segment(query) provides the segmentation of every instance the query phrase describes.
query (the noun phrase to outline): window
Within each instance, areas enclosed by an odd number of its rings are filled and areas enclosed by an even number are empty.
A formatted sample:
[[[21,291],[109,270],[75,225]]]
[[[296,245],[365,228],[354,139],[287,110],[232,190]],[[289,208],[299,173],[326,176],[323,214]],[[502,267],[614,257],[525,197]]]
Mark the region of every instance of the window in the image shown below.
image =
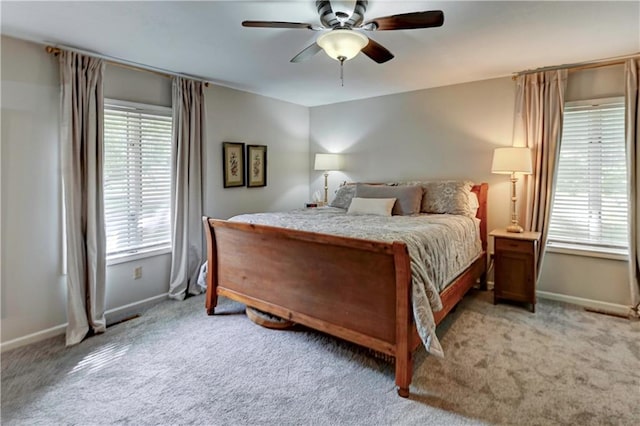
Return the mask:
[[[170,208],[171,204],[171,183],[172,119],[170,108],[144,105],[112,100],[105,100],[104,117],[104,193],[107,251],[107,258],[111,260],[136,254],[153,252],[170,249],[171,243]]]
[[[550,222],[549,237],[550,247],[556,246],[616,254],[626,254],[628,250],[628,222],[627,179],[625,155],[624,117],[625,110],[623,97],[588,101],[567,103],[565,107],[563,130],[557,173],[557,182]]]

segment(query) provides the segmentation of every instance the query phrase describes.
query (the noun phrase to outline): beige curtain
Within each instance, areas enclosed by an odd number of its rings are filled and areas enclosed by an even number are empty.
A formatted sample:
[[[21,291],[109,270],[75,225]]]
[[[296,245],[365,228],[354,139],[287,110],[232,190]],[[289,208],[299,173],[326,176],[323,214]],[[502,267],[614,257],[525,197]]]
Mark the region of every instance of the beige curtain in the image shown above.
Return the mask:
[[[205,129],[206,115],[203,83],[187,79],[176,77],[173,82],[173,142],[174,146],[173,159],[174,175],[172,205],[172,241],[173,245],[169,294],[173,299],[183,300],[187,294],[199,294],[204,290],[197,285],[199,269],[203,259],[202,194],[202,145],[205,140]]]
[[[629,190],[629,229],[630,233],[629,248],[629,269],[631,289],[631,297],[634,315],[640,317],[640,236],[640,171],[639,167],[640,161],[640,133],[638,127],[640,123],[640,104],[638,87],[640,86],[640,63],[638,59],[631,59],[625,62],[625,91],[626,113],[625,121],[626,139],[626,150]]]
[[[567,81],[567,69],[521,75],[517,79],[514,132],[514,145],[531,147],[534,160],[533,175],[525,176],[520,218],[525,217],[525,230],[541,232],[541,238],[538,267],[542,265],[548,234],[548,226],[552,204],[562,128],[564,105],[564,97]]]
[[[89,332],[98,333],[106,331],[105,310],[105,234],[103,196],[103,61],[71,52],[62,51],[60,56],[61,104],[61,158],[66,226],[67,268],[67,308],[68,324],[66,334],[66,345],[73,345],[81,342]]]

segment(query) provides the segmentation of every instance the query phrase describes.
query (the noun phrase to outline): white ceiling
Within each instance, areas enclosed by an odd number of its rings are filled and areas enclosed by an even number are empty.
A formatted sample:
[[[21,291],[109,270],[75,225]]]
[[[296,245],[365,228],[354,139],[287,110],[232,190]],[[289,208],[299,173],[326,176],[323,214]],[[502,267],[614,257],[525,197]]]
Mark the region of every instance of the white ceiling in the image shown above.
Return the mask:
[[[319,23],[314,0],[285,1],[121,2],[0,2],[2,34],[38,42],[67,45],[169,70],[202,77],[215,83],[307,106],[313,106],[503,76],[526,69],[613,57],[640,52],[640,1],[575,2],[571,1],[540,2],[502,1],[390,1],[370,0],[365,19],[423,10],[443,10],[445,17],[444,27],[414,30],[368,32],[370,36],[393,52],[396,58],[380,66],[362,54],[344,64],[345,86],[340,86],[338,63],[321,52],[305,63],[293,64],[288,61],[301,50],[313,42],[319,33],[306,30],[286,29],[245,28],[240,25],[243,20],[268,20]]]

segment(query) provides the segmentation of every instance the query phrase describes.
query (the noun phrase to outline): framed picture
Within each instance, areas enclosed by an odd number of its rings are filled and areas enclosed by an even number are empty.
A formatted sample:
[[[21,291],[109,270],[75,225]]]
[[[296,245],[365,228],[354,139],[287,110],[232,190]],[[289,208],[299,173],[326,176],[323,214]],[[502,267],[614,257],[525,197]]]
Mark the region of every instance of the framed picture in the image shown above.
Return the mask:
[[[263,145],[247,145],[247,187],[265,187],[267,184],[267,146]]]
[[[223,142],[223,184],[224,188],[239,187],[243,187],[245,184],[244,159],[244,143],[227,142]]]

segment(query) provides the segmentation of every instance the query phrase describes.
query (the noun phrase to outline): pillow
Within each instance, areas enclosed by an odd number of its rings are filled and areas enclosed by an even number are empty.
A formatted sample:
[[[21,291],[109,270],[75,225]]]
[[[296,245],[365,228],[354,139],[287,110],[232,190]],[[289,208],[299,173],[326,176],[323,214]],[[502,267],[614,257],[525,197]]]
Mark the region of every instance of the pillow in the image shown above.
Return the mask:
[[[344,185],[339,187],[334,198],[330,204],[331,207],[335,207],[339,208],[348,209],[355,194],[356,189],[356,185]]]
[[[359,198],[395,198],[396,202],[393,208],[392,214],[397,215],[412,215],[420,212],[420,206],[423,194],[423,189],[419,186],[397,186],[377,185],[357,184],[355,194]]]
[[[421,184],[425,192],[422,200],[421,211],[427,213],[440,213],[472,216],[475,216],[475,210],[470,207],[469,203],[472,185],[470,181],[435,181],[433,182],[425,182]]]
[[[347,214],[351,215],[362,214],[385,216],[391,216],[391,212],[393,207],[396,202],[396,198],[360,198],[354,197],[351,202]]]
[[[475,217],[477,216],[477,212],[479,208],[480,207],[478,198],[476,193],[470,191],[469,194],[469,198],[468,203],[469,209],[471,216]]]

